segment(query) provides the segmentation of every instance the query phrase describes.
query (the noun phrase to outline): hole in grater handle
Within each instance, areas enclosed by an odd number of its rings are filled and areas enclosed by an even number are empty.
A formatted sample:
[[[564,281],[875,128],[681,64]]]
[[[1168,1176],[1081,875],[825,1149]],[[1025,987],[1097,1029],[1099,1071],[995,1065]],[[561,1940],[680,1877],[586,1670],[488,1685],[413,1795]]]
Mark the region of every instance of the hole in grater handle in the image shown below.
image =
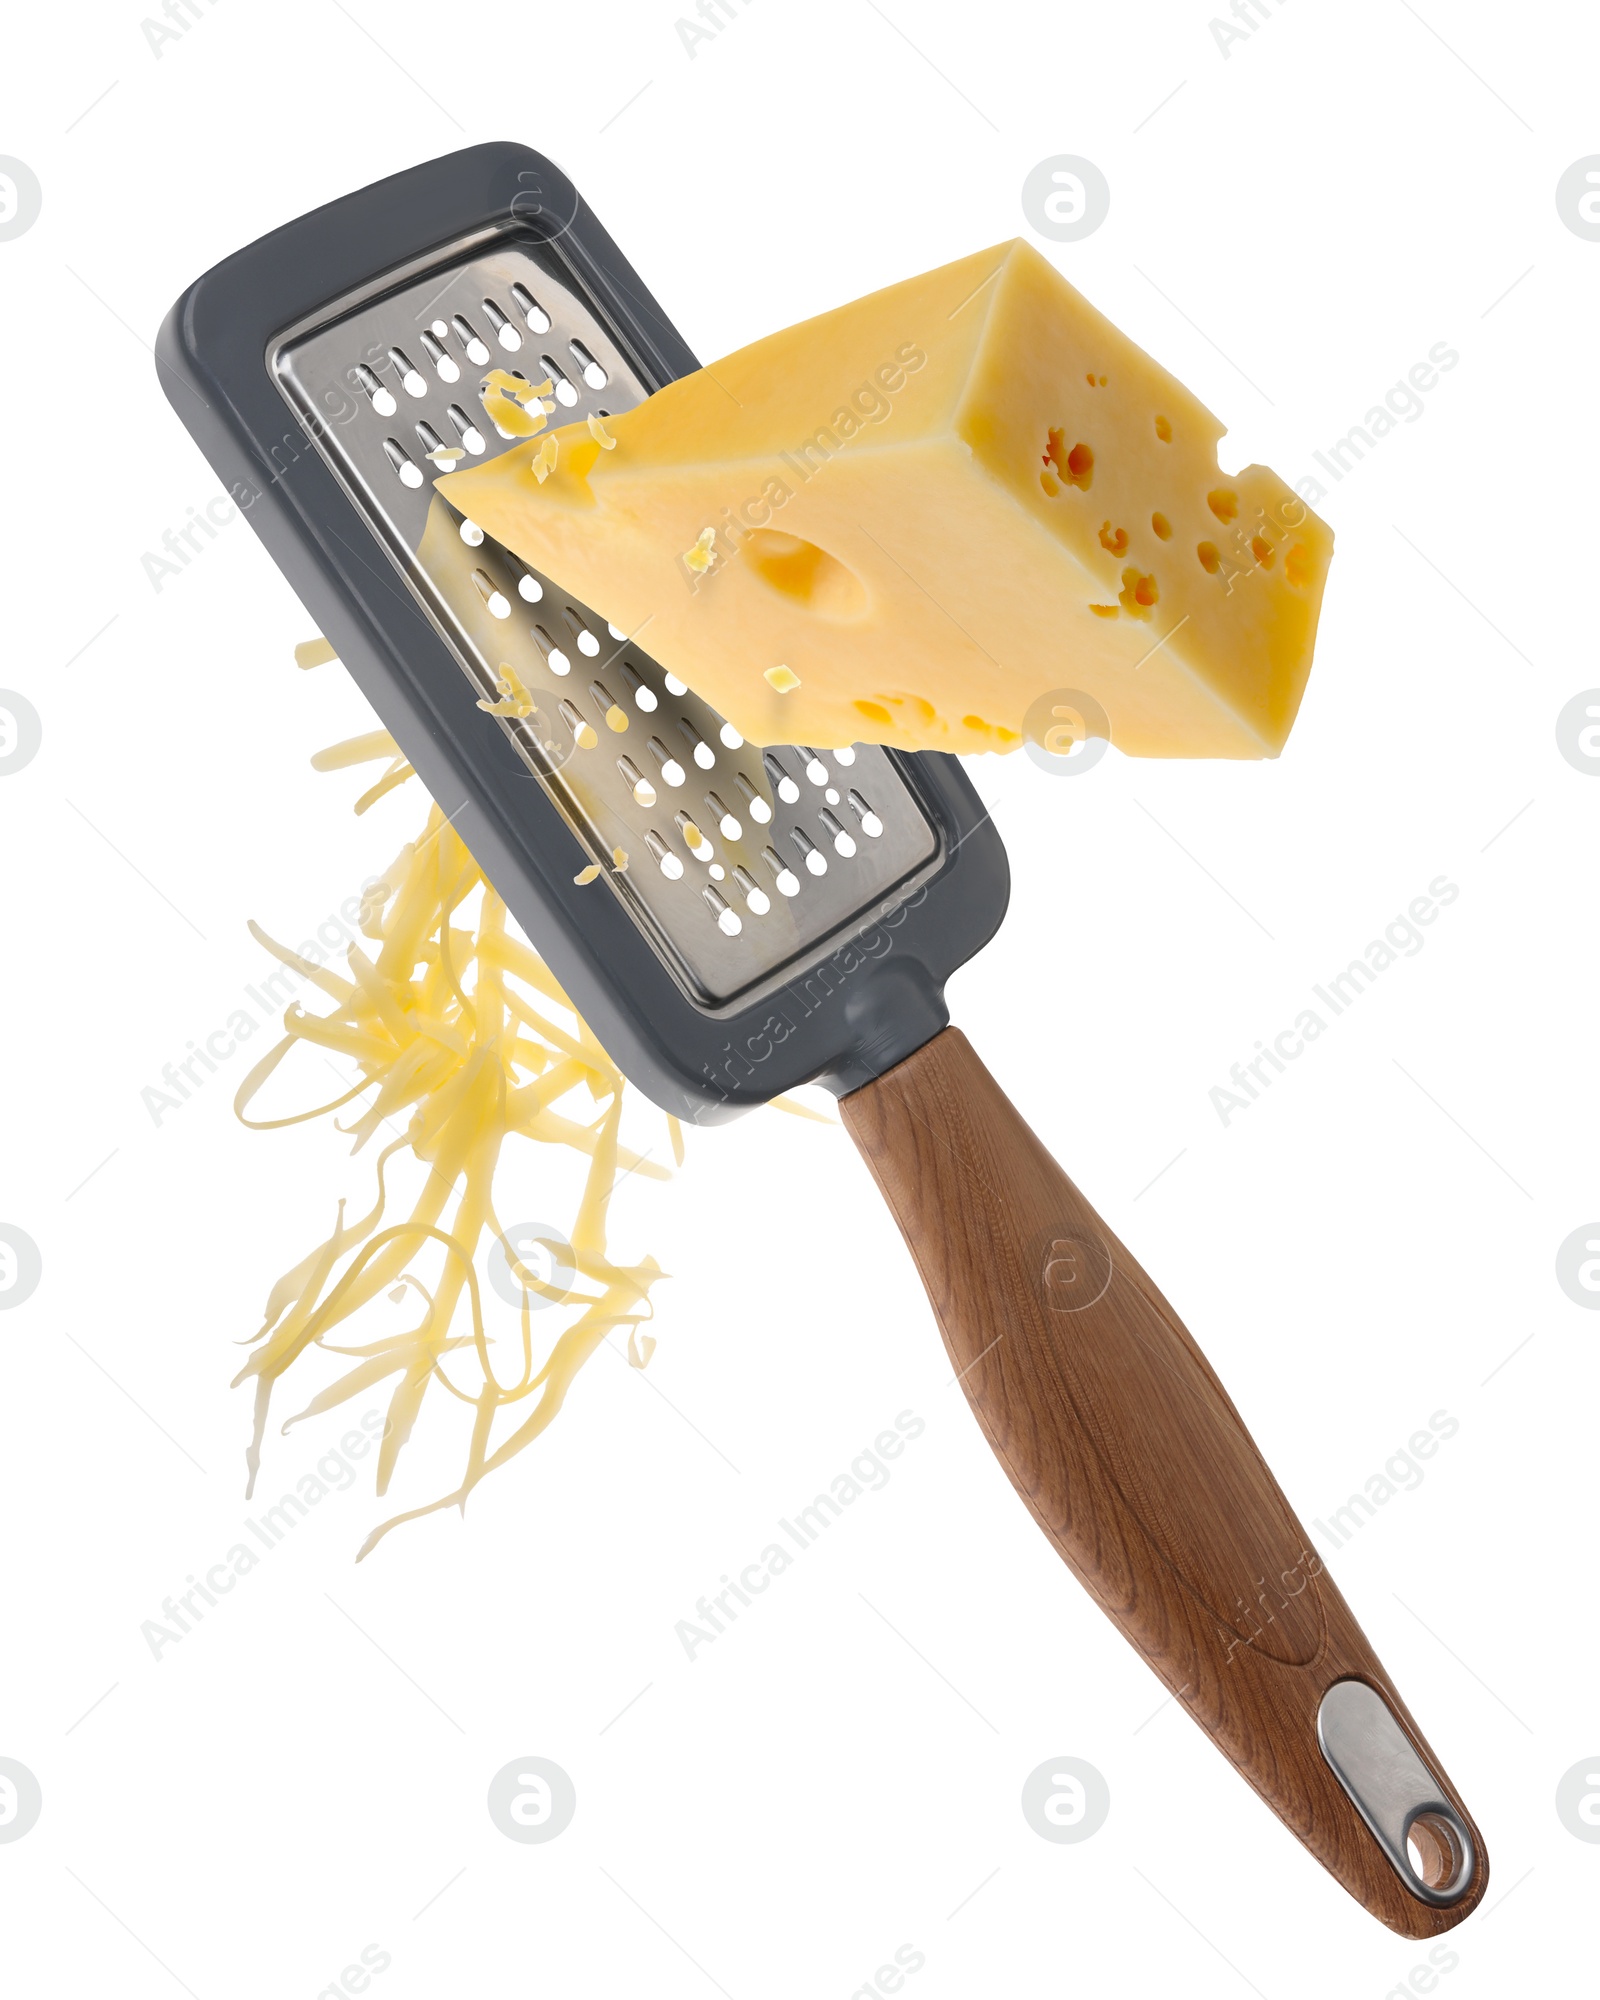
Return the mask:
[[[1407,1857],[1414,1874],[1430,1889],[1445,1890],[1458,1881],[1464,1885],[1470,1879],[1471,1869],[1467,1862],[1471,1844],[1459,1831],[1454,1818],[1433,1807],[1418,1812],[1411,1818],[1406,1835]]]
[[[1368,1683],[1353,1679],[1336,1683],[1324,1694],[1317,1717],[1318,1742],[1324,1758],[1409,1892],[1419,1900],[1442,1909],[1462,1900],[1476,1873],[1476,1851],[1471,1832],[1399,1723],[1384,1697]]]

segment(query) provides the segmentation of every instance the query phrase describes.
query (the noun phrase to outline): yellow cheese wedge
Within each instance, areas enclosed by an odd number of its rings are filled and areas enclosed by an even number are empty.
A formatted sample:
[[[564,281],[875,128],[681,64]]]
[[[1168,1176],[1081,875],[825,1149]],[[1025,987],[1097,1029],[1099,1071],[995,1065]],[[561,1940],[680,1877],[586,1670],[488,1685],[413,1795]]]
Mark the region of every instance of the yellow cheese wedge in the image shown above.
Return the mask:
[[[1271,470],[1222,475],[1215,452],[1224,427],[1188,391],[1117,330],[1028,245],[1018,240],[967,258],[766,338],[607,420],[611,451],[579,423],[550,434],[559,458],[532,443],[436,482],[446,500],[641,643],[754,741],[837,746],[860,740],[961,752],[1014,749],[1062,688],[1090,694],[1107,712],[1113,742],[1131,755],[1261,757],[1282,749],[1306,682],[1333,534]]]

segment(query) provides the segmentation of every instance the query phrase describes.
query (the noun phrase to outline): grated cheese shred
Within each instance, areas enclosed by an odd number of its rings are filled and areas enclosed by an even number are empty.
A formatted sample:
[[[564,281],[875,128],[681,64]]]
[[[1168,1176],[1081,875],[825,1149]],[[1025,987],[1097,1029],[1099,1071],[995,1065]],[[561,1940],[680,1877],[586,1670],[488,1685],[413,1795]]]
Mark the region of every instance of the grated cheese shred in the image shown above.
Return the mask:
[[[376,1471],[376,1493],[385,1495],[426,1404],[469,1407],[465,1465],[453,1490],[383,1521],[359,1549],[360,1561],[398,1525],[465,1503],[476,1486],[532,1444],[558,1415],[579,1371],[611,1334],[626,1329],[628,1365],[643,1370],[654,1353],[652,1288],[666,1274],[650,1254],[630,1263],[613,1257],[608,1238],[608,1204],[622,1178],[668,1180],[686,1159],[682,1122],[665,1116],[672,1167],[621,1142],[625,1081],[539,955],[513,932],[509,912],[440,808],[431,804],[423,831],[364,892],[343,972],[312,963],[250,922],[252,937],[329,1003],[321,1012],[293,1002],[283,1014],[284,1036],[243,1079],[233,1109],[250,1130],[271,1131],[348,1111],[353,1122],[336,1125],[359,1153],[383,1131],[372,1207],[352,1220],[340,1200],[331,1234],[276,1280],[237,1383],[256,1385],[246,1490],[254,1492],[274,1394],[287,1374],[310,1387],[311,1355],[334,1359],[335,1371],[281,1427],[282,1431],[391,1383]],[[569,1283],[543,1279],[515,1255],[495,1205],[516,1140],[588,1159],[568,1237],[547,1245],[573,1273]],[[296,1052],[353,1068],[356,1080],[332,1099],[271,1117],[252,1115],[257,1097]],[[311,763],[322,772],[388,759],[386,775],[356,802],[357,813],[415,773],[389,732],[377,729],[317,753]],[[477,1266],[495,1241],[523,1297],[514,1338],[492,1334],[485,1320]],[[387,1222],[391,1162],[426,1168],[408,1215]],[[420,1315],[398,1334],[354,1324],[379,1298]],[[520,714],[531,698],[510,668],[501,668],[501,702],[477,704],[493,714]],[[550,1307],[553,1336],[536,1366],[534,1299]],[[336,657],[324,639],[295,649],[303,667]],[[838,1122],[782,1097],[774,1107],[811,1120]],[[573,879],[583,885],[603,872],[591,863]],[[615,847],[611,867],[626,871],[628,853]]]
[[[533,697],[510,665],[502,663],[495,683],[501,699],[491,702],[480,698],[477,703],[478,708],[490,714],[525,719],[534,714],[536,705]]]
[[[536,952],[513,934],[508,911],[436,804],[423,830],[365,895],[343,971],[313,964],[251,923],[256,941],[311,983],[322,1005],[286,1008],[283,1037],[241,1083],[234,1111],[251,1130],[273,1130],[346,1111],[356,1152],[383,1134],[372,1206],[353,1219],[341,1200],[331,1234],[277,1279],[238,1383],[255,1383],[254,1427],[246,1458],[253,1491],[274,1394],[286,1374],[308,1380],[313,1352],[335,1360],[337,1371],[281,1426],[284,1430],[389,1383],[388,1417],[377,1461],[377,1493],[385,1494],[425,1404],[460,1403],[472,1410],[461,1481],[451,1492],[385,1520],[362,1545],[361,1558],[400,1523],[465,1503],[476,1485],[530,1445],[558,1414],[579,1370],[611,1333],[626,1330],[628,1363],[644,1368],[656,1343],[638,1330],[652,1317],[651,1289],[664,1274],[653,1256],[619,1262],[608,1247],[608,1204],[619,1177],[671,1178],[669,1167],[621,1142],[625,1081]],[[576,1271],[568,1287],[539,1278],[514,1256],[495,1204],[516,1141],[588,1157],[583,1188],[561,1255]],[[355,1081],[331,1100],[270,1117],[255,1115],[256,1098],[296,1051],[354,1068]],[[523,1293],[518,1333],[508,1340],[486,1327],[478,1273],[481,1255],[497,1240]],[[313,764],[328,771],[402,753],[381,729],[318,754]],[[409,1158],[428,1169],[405,1219],[387,1220],[393,1164]],[[416,1310],[415,1322],[397,1334],[355,1327],[356,1316],[381,1297]],[[534,1298],[549,1302],[554,1338],[537,1357]],[[673,1164],[683,1163],[682,1127],[667,1119]]]
[[[506,434],[529,439],[544,429],[546,419],[556,405],[542,401],[553,386],[548,376],[538,383],[532,383],[503,369],[495,368],[485,377],[479,397],[490,419]]]

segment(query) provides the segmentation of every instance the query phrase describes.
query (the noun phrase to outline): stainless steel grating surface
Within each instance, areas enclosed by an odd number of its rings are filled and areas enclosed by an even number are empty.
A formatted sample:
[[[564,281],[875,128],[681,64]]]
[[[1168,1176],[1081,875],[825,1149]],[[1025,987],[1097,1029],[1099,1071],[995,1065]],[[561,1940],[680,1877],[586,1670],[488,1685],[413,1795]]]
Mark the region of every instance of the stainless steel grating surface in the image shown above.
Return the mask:
[[[639,403],[647,390],[548,248],[486,234],[331,305],[279,338],[267,359],[279,386],[464,668],[463,702],[498,698],[498,678],[509,665],[535,702],[528,719],[480,715],[483,728],[503,728],[603,872],[587,893],[617,895],[693,1000],[713,1009],[777,977],[938,860],[938,834],[888,756],[875,746],[819,752],[801,745],[757,751],[626,635],[493,541],[433,493],[437,451],[460,451],[471,464],[515,444],[486,414],[479,391],[492,368],[555,385],[548,427]]]

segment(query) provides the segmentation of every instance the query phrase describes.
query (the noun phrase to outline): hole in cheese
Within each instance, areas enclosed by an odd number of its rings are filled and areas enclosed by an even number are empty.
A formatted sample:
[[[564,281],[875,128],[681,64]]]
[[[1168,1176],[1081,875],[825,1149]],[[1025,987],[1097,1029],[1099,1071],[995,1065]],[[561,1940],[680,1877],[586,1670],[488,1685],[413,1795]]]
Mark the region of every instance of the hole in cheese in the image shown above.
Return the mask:
[[[1087,492],[1092,482],[1094,455],[1092,448],[1084,442],[1076,443],[1069,451],[1065,446],[1065,433],[1061,428],[1052,427],[1047,432],[1047,447],[1043,456],[1047,465],[1054,465],[1065,482]]]
[[[1150,609],[1159,599],[1159,590],[1154,574],[1142,573],[1131,566],[1123,572],[1124,588],[1120,594],[1119,601],[1123,608],[1135,617],[1147,617]]]
[[[852,571],[815,543],[773,530],[757,529],[746,535],[741,553],[762,582],[792,602],[824,618],[849,618],[866,608],[866,591]]]

